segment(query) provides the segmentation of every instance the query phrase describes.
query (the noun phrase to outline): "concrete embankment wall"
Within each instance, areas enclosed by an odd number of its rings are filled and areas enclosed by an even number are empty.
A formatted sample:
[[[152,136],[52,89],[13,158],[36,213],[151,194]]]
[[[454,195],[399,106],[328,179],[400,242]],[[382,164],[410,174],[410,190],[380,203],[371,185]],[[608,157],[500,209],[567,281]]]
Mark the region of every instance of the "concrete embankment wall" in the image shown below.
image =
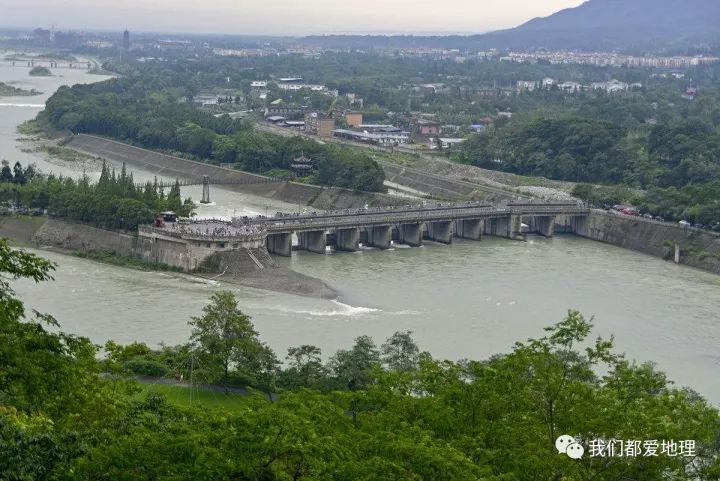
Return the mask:
[[[380,162],[388,181],[428,194],[435,197],[453,200],[473,200],[493,202],[504,200],[515,200],[519,194],[501,190],[501,189],[453,179],[448,177],[434,174],[413,168],[387,162]]]
[[[715,273],[720,275],[720,235],[698,229],[684,227],[675,223],[653,221],[637,217],[611,214],[601,211],[593,211],[589,216],[580,218],[557,219],[558,231],[567,228],[578,235],[594,240],[641,252],[668,260],[674,260],[676,243],[680,249],[680,263]]]
[[[27,216],[0,216],[0,238],[4,238],[9,239],[12,244],[23,246],[35,246],[33,238],[35,234],[47,221],[47,217],[39,216],[35,216],[31,217]]]
[[[131,256],[135,254],[137,239],[135,235],[97,228],[82,224],[49,218],[34,234],[31,241],[38,247],[52,247],[75,251],[109,251],[120,255]]]
[[[70,139],[64,146],[96,156],[119,162],[124,162],[130,167],[134,166],[161,176],[193,180],[198,180],[207,174],[212,179],[223,179],[229,181],[249,183],[234,185],[223,185],[222,188],[275,199],[294,204],[307,205],[321,209],[362,207],[366,204],[375,205],[399,205],[406,204],[408,200],[382,194],[363,193],[337,188],[330,188],[285,181],[272,181],[268,177],[195,161],[185,159],[140,148],[112,140],[84,134],[78,134]]]
[[[44,217],[0,217],[0,237],[9,238],[17,244],[42,248],[47,247],[66,250],[83,252],[96,251],[111,252],[117,255],[129,256],[152,262],[157,262],[189,271],[196,271],[208,273],[220,273],[228,269],[228,274],[239,275],[275,266],[264,247],[252,250],[244,249],[230,250],[219,253],[215,250],[196,246],[189,250],[187,243],[171,238],[161,238],[154,240],[122,232],[102,229],[82,224]],[[215,263],[210,261],[214,258],[223,260]],[[216,265],[217,270],[211,269]]]

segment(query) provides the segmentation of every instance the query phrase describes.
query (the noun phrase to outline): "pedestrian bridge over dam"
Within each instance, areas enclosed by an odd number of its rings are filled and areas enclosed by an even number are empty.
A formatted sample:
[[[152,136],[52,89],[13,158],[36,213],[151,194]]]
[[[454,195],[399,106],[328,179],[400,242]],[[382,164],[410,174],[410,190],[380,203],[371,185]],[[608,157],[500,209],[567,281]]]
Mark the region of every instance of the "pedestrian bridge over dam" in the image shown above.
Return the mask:
[[[568,218],[587,216],[590,212],[589,208],[573,203],[519,203],[496,206],[476,203],[458,204],[448,203],[406,207],[359,209],[308,214],[278,214],[271,218],[248,218],[241,220],[246,224],[263,226],[266,233],[266,244],[269,252],[280,256],[290,256],[293,249],[292,234],[297,236],[297,248],[324,254],[329,244],[341,251],[357,251],[361,245],[383,249],[390,248],[393,241],[411,246],[419,246],[426,240],[449,244],[456,238],[479,240],[486,235],[517,239],[530,232],[552,238],[557,216]]]

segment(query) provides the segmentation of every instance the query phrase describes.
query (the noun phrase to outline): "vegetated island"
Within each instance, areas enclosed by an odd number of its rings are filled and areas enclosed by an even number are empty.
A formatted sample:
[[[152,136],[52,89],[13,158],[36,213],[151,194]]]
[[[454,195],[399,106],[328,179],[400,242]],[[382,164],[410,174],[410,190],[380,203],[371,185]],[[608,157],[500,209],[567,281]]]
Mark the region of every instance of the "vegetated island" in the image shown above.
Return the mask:
[[[160,188],[149,183],[143,187],[137,187],[124,166],[118,175],[104,164],[98,183],[90,183],[86,180],[63,179],[38,173],[33,166],[24,167],[17,161],[14,166],[9,163],[0,169],[0,202],[7,206],[12,201],[16,206],[12,211],[0,206],[0,237],[9,239],[21,245],[49,248],[92,260],[134,269],[166,271],[183,271],[159,262],[154,262],[117,249],[113,244],[116,236],[126,236],[142,225],[152,224],[157,213],[170,210],[184,217],[191,217],[195,204],[189,199],[181,200],[179,183],[173,186],[167,194],[160,195]],[[234,259],[226,268],[207,271],[192,271],[194,276],[260,289],[318,298],[337,299],[340,293],[321,280],[292,270],[268,260],[260,271],[239,267]],[[93,205],[92,212],[81,213],[82,206]],[[113,240],[107,245],[101,240],[109,236]],[[45,213],[51,214],[52,222],[45,216],[39,219]]]
[[[0,83],[0,97],[7,96],[35,96],[43,93],[34,89],[28,90],[23,89],[1,82]]]
[[[40,66],[36,66],[31,69],[29,73],[30,76],[51,76],[53,75],[50,69],[49,68]]]

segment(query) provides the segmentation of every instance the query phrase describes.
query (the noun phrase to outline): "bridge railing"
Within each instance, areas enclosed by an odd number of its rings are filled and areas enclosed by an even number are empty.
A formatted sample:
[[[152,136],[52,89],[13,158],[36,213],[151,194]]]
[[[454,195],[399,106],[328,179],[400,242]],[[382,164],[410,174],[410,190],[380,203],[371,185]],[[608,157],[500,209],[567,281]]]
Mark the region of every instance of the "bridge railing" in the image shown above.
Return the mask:
[[[314,218],[270,218],[263,221],[269,232],[279,232],[297,230],[303,230],[372,225],[383,225],[405,223],[426,222],[478,218],[476,219],[504,217],[512,215],[523,216],[582,215],[588,215],[589,209],[583,207],[559,206],[532,206],[534,207],[514,208],[507,207],[497,208],[462,208],[407,212],[399,211],[392,211],[370,215],[343,215],[330,217],[326,216]]]
[[[254,232],[240,233],[230,230],[225,233],[221,233],[220,231],[204,232],[197,230],[180,228],[176,229],[160,228],[147,225],[138,226],[138,232],[142,235],[150,236],[155,235],[166,236],[186,240],[221,242],[236,242],[264,240],[267,234],[265,228],[259,228]]]
[[[282,180],[276,178],[259,176],[257,178],[223,179],[210,178],[209,183],[212,185],[249,185],[273,183],[278,182],[282,182]],[[156,183],[148,181],[144,183],[136,183],[135,187],[143,190],[148,183],[159,188],[167,189],[176,185],[176,182],[162,181]],[[200,186],[204,183],[202,179],[198,180],[178,180],[177,183],[181,187],[196,186]]]

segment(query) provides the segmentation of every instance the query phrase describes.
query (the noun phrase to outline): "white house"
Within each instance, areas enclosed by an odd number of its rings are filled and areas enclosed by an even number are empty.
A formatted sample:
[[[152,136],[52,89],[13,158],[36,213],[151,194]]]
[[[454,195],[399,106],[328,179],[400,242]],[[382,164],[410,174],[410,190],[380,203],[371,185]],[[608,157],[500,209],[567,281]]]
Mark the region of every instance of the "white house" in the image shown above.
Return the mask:
[[[517,81],[517,88],[518,92],[527,91],[533,91],[535,90],[537,86],[537,82],[535,81],[528,81],[520,80],[522,81]]]
[[[591,88],[594,90],[603,90],[609,93],[613,93],[617,92],[626,91],[629,89],[629,83],[623,82],[614,79],[608,82],[596,82],[591,84]]]
[[[581,91],[583,89],[583,85],[579,83],[571,81],[567,81],[562,83],[561,83],[557,86],[563,91],[569,93],[573,93]]]

